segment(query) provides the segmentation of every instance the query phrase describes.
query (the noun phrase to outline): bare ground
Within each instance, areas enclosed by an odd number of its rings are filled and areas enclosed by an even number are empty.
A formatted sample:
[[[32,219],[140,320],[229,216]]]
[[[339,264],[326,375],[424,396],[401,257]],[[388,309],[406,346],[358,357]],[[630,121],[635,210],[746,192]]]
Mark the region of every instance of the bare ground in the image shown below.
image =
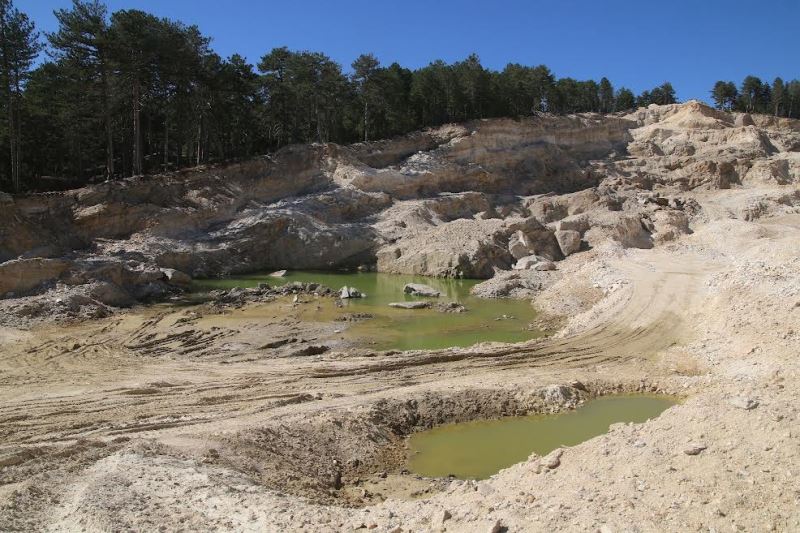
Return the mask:
[[[596,250],[563,261],[564,279],[537,298],[537,306],[570,315],[560,335],[517,345],[486,344],[467,349],[389,353],[347,348],[338,325],[304,322],[290,301],[250,305],[221,314],[155,307],[72,326],[0,329],[0,530],[163,530],[332,531],[372,528],[381,531],[494,531],[497,525],[513,531],[599,530],[604,531],[790,531],[800,529],[797,362],[800,345],[800,216],[786,210],[771,218],[741,216],[767,193],[754,189],[696,193],[707,217],[690,236],[654,250]],[[686,401],[643,425],[616,425],[608,434],[563,451],[558,468],[543,467],[536,456],[481,483],[426,479],[403,473],[403,440],[407,433],[444,422],[568,408],[591,395],[626,390],[659,391],[682,395]],[[334,349],[317,355],[302,355],[302,348],[323,342]],[[296,339],[274,348],[276,340]]]

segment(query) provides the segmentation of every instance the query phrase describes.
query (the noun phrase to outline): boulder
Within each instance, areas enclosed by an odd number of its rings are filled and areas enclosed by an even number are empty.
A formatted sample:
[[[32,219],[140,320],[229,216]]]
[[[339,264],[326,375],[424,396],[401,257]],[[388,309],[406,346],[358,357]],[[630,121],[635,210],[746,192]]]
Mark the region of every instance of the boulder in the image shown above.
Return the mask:
[[[573,230],[582,234],[589,229],[590,225],[587,215],[583,214],[569,216],[557,222],[555,226],[557,230],[567,231],[568,230]]]
[[[517,260],[521,259],[532,254],[533,253],[533,249],[526,235],[520,230],[518,230],[513,233],[509,239],[508,246],[509,253]]]
[[[421,284],[409,283],[404,286],[404,293],[413,295],[417,296],[430,297],[439,297],[441,293],[437,290],[427,285]]]
[[[545,401],[550,404],[564,405],[569,404],[575,401],[575,391],[568,386],[552,384],[547,386],[541,390],[540,394]]]
[[[114,307],[128,307],[133,304],[133,300],[130,294],[115,284],[108,282],[98,282],[91,287],[88,295],[93,299],[101,303]]]
[[[527,253],[521,257],[532,255],[537,255],[553,261],[562,259],[563,257],[561,250],[552,230],[544,226],[535,217],[531,217],[520,223],[512,225],[509,229],[513,232],[510,237],[509,242],[513,239],[520,239],[520,232],[524,239],[525,249]]]
[[[54,281],[58,279],[74,265],[71,261],[60,259],[40,259],[21,259],[9,261],[0,264],[0,295],[12,292],[19,295],[32,290],[45,283]]]
[[[526,270],[533,269],[536,265],[542,261],[542,259],[535,255],[529,255],[529,256],[521,258],[513,265],[513,270]]]
[[[739,127],[756,126],[751,115],[747,113],[742,113],[740,114],[736,114],[734,121],[735,127]]]
[[[581,235],[578,231],[572,230],[560,230],[555,232],[555,236],[557,241],[564,256],[568,256],[579,251],[581,246]]]
[[[287,272],[287,270],[278,270],[280,271],[276,271],[269,274],[269,277],[277,278],[281,278],[286,276]]]
[[[541,261],[534,266],[534,269],[538,271],[551,271],[556,270],[556,264],[551,261]]]
[[[352,287],[345,286],[340,289],[339,293],[341,299],[345,299],[362,298],[366,297],[366,294],[361,292],[357,289]]]
[[[179,270],[167,268],[161,269],[161,270],[166,278],[167,282],[172,285],[175,285],[181,287],[188,287],[192,282],[192,278],[187,274]]]

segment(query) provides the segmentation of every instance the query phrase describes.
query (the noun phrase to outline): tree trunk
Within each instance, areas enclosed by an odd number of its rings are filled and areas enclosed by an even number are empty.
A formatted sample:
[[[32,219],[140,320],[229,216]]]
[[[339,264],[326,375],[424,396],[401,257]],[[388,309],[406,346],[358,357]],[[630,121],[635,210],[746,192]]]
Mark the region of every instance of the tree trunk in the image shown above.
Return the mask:
[[[6,37],[6,27],[2,26],[2,53],[4,77],[3,77],[4,89],[6,93],[7,105],[7,115],[10,158],[10,177],[13,189],[18,192],[20,189],[20,185],[17,173],[16,160],[16,130],[14,116],[14,94],[12,88],[11,67],[9,59],[9,54],[8,45]]]
[[[105,126],[106,142],[106,177],[110,179],[114,176],[114,163],[113,140],[112,121],[109,100],[109,87],[106,67],[104,63],[101,66],[101,77],[103,105],[103,113]]]
[[[202,131],[202,113],[198,121],[197,141],[196,148],[196,166],[199,166],[201,161],[201,153]]]
[[[164,126],[164,155],[163,159],[165,170],[168,168],[169,164],[169,121],[167,117],[165,117]]]
[[[15,113],[16,111],[15,123],[16,129],[14,134],[16,139],[15,145],[16,149],[15,154],[15,176],[17,184],[17,190],[21,189],[21,161],[22,157],[21,148],[22,140],[20,110],[18,105],[15,105]],[[16,73],[15,78],[15,97],[21,93],[20,86],[20,77],[19,73]]]
[[[365,95],[364,102],[364,142],[368,142],[368,102]]]
[[[141,119],[140,96],[140,82],[137,77],[133,84],[133,138],[133,175],[141,175],[143,172],[142,145],[141,132]]]

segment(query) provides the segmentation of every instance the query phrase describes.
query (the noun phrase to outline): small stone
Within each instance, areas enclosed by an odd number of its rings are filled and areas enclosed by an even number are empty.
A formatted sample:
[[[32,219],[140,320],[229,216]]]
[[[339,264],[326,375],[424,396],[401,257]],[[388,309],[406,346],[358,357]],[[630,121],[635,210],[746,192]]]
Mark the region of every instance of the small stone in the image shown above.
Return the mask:
[[[545,457],[542,461],[544,466],[551,470],[559,467],[561,463],[560,460],[563,454],[563,449],[557,449]]]
[[[486,496],[491,494],[495,492],[495,490],[492,486],[485,483],[483,483],[478,486],[478,490],[481,494]]]
[[[537,271],[551,271],[556,270],[556,264],[551,261],[543,261],[539,263],[533,268]]]
[[[588,392],[587,388],[586,387],[582,382],[577,380],[574,380],[570,382],[570,387],[581,391]]]
[[[754,399],[743,397],[735,397],[729,400],[730,405],[739,409],[748,410],[752,410],[759,406],[759,402]]]
[[[269,274],[269,277],[277,278],[281,278],[286,276],[287,274],[287,270],[279,270]]]
[[[497,520],[494,524],[489,531],[491,532],[489,533],[501,533],[505,529],[502,524],[501,520]]]
[[[706,445],[702,443],[691,443],[684,448],[683,453],[690,456],[694,456],[699,455],[703,451],[707,449]]]
[[[443,526],[446,521],[452,518],[452,514],[447,510],[445,508],[432,522],[434,525]]]

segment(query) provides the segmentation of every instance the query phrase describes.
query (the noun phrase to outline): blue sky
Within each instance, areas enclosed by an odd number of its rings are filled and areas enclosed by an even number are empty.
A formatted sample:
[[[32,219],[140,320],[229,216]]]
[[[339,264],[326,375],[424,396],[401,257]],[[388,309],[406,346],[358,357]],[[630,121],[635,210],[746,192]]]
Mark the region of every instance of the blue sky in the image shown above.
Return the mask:
[[[637,93],[669,79],[683,101],[692,98],[706,99],[713,82],[720,79],[739,81],[748,73],[770,80],[779,75],[788,79],[800,77],[800,0],[670,0],[666,2],[609,0],[457,0],[281,0],[107,0],[108,10],[135,8],[196,25],[213,40],[213,48],[224,57],[237,52],[254,62],[272,47],[322,51],[346,67],[362,52],[374,52],[384,65],[395,61],[415,69],[437,58],[454,62],[475,51],[487,67],[499,69],[509,62],[548,65],[556,75],[583,79],[607,76],[615,86],[627,86]],[[52,31],[56,25],[52,10],[70,5],[71,0],[15,0],[16,6],[29,14],[41,31]]]

